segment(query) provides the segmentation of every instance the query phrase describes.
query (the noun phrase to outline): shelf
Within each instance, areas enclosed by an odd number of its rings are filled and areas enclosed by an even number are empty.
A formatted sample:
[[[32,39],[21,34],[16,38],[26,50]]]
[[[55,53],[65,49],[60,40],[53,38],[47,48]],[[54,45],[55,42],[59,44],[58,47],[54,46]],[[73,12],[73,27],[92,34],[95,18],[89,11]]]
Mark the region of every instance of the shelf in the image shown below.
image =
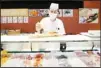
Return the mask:
[[[48,53],[52,51],[8,51],[8,53],[42,53],[43,52],[44,53]]]

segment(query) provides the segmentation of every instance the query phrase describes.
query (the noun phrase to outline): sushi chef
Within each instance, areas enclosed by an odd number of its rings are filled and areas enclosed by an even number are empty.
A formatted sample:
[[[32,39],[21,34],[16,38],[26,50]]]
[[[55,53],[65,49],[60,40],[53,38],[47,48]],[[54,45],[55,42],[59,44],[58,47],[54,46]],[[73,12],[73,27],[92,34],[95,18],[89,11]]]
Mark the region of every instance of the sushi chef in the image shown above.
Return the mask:
[[[49,15],[49,17],[46,17],[41,20],[39,24],[39,22],[35,24],[39,27],[40,25],[40,30],[43,30],[43,33],[47,33],[52,32],[50,33],[55,32],[60,35],[64,35],[65,34],[65,30],[64,25],[62,21],[63,20],[61,20],[58,18],[57,17],[59,14],[59,4],[55,3],[51,3],[50,7],[48,11]]]
[[[43,18],[40,22],[36,23],[36,30],[39,35],[39,33],[44,34],[49,34],[47,33],[54,35],[55,32],[57,35],[65,35],[66,34],[65,31],[64,25],[62,21],[63,20],[61,20],[58,18],[57,18],[59,14],[59,4],[55,3],[51,3],[50,7],[48,11],[49,15],[49,17],[47,17]],[[42,51],[43,50],[45,49],[46,50],[57,50],[58,49],[59,51],[59,44],[60,46],[59,42],[53,42],[55,43],[51,42],[42,42],[38,43],[40,42],[36,43],[36,45],[34,42],[34,46],[33,44],[32,49],[35,48],[35,45],[40,47]]]

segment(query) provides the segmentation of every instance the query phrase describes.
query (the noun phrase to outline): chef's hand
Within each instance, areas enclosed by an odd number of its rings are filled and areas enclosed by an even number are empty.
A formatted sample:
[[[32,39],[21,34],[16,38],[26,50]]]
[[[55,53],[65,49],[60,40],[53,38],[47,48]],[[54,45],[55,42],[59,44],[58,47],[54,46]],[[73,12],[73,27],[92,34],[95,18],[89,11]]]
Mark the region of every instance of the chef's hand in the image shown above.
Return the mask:
[[[38,33],[42,33],[42,29],[43,30],[40,23],[38,21],[36,24],[36,30]]]

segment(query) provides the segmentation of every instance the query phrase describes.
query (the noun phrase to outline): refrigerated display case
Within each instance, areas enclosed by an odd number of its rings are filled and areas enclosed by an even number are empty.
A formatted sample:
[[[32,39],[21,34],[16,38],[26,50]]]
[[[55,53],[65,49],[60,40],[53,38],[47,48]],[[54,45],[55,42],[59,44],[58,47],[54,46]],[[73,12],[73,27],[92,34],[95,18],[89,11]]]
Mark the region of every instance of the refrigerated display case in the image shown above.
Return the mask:
[[[21,35],[19,36],[1,36],[1,41],[4,46],[5,44],[4,48],[8,53],[5,55],[10,54],[10,56],[6,56],[7,59],[5,59],[5,63],[2,64],[1,67],[100,67],[100,55],[98,55],[98,52],[100,51],[94,51],[93,49],[94,45],[92,41],[94,40],[89,37],[81,35],[69,35],[54,37],[41,37],[39,38],[34,36],[28,35],[30,36],[26,35],[26,36]],[[74,44],[75,46],[75,47],[73,46]],[[90,51],[90,53],[87,52]],[[4,57],[5,56],[1,57],[4,58]],[[69,47],[72,46],[74,47]],[[81,44],[81,48],[80,46]],[[77,62],[78,60],[78,64]]]

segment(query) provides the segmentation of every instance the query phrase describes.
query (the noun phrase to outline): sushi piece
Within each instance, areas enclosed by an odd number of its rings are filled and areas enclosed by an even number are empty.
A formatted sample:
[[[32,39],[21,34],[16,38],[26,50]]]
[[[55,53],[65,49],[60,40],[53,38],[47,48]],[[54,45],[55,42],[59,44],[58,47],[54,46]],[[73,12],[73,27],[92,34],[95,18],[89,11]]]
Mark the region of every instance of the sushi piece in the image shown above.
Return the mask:
[[[35,57],[34,67],[42,67],[43,54],[37,54]]]

